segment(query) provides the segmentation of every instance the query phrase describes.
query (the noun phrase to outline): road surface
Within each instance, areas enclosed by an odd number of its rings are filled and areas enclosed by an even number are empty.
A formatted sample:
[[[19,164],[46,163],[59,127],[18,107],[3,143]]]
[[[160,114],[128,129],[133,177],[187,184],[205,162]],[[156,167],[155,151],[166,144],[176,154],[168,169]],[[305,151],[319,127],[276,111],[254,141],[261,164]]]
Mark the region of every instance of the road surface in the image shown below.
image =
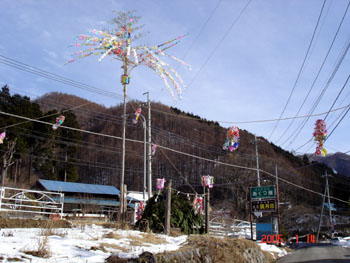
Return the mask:
[[[325,245],[315,245],[313,246],[305,247],[294,251],[290,254],[287,255],[279,260],[278,263],[289,263],[296,262],[301,263],[299,262],[320,263],[350,263],[350,248],[345,248],[341,246]]]

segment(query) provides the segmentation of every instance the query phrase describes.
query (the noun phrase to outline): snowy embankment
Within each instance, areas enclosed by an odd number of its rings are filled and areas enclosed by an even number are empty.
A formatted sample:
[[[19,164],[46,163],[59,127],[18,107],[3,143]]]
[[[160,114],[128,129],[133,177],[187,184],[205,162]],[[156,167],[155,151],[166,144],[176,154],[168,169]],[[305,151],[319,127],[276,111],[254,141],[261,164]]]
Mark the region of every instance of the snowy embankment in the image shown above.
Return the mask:
[[[8,228],[0,230],[0,261],[5,262],[12,262],[15,260],[19,260],[23,262],[64,262],[85,263],[102,262],[113,253],[117,254],[121,258],[136,258],[143,252],[147,251],[155,254],[178,250],[182,246],[186,244],[187,236],[172,237],[164,235],[144,233],[139,231],[127,230],[115,230],[101,227],[101,226],[92,225],[83,227],[69,228],[48,229],[28,228]],[[275,252],[279,256],[283,256],[287,251],[270,245],[260,244],[261,249],[270,252]]]
[[[179,249],[181,245],[185,243],[187,236],[171,237],[164,235],[149,234],[130,230],[115,230],[103,228],[100,226],[88,226],[75,228],[53,229],[48,230],[32,228],[6,229],[0,229],[0,259],[4,262],[9,262],[15,260],[15,258],[23,260],[25,262],[92,262],[102,262],[113,253],[117,253],[120,257],[125,258],[136,257],[144,251],[148,251],[152,253],[160,253]],[[33,256],[37,251],[46,249],[47,253],[44,258]]]

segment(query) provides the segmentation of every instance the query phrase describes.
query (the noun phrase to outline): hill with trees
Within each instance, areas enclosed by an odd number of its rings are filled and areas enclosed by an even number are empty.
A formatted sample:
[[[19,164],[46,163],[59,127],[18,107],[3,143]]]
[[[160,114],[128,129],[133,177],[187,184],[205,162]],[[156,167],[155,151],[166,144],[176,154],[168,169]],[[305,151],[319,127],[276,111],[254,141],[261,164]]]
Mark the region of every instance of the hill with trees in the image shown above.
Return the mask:
[[[121,170],[122,128],[122,104],[108,108],[75,96],[61,93],[49,93],[34,101],[16,94],[11,96],[9,92],[9,86],[4,86],[0,94],[1,111],[40,120],[54,125],[56,117],[64,114],[65,120],[63,125],[91,132],[90,133],[58,128],[55,132],[50,125],[40,122],[26,122],[22,119],[1,115],[0,125],[1,131],[6,129],[7,136],[0,148],[2,157],[8,150],[9,142],[17,140],[13,157],[14,164],[7,167],[6,184],[30,187],[37,178],[73,181],[101,184],[112,184],[118,188]],[[230,211],[232,218],[248,219],[250,209],[248,199],[249,187],[257,185],[256,159],[254,135],[244,129],[240,129],[240,146],[235,152],[222,151],[222,145],[225,140],[227,129],[220,126],[218,122],[207,120],[195,115],[153,101],[151,105],[152,123],[152,143],[159,145],[152,159],[152,186],[156,189],[156,178],[172,179],[173,187],[182,192],[193,193],[192,187],[198,194],[202,193],[201,176],[212,175],[215,179],[215,185],[211,192],[211,203],[214,209],[224,208]],[[349,179],[339,174],[334,174],[332,169],[322,163],[310,162],[308,156],[299,157],[271,143],[262,137],[258,137],[259,166],[262,185],[275,184],[276,168],[278,173],[280,198],[281,202],[314,210],[318,209],[322,200],[321,196],[296,187],[292,183],[322,194],[324,187],[324,179],[320,176],[327,172],[333,175],[330,179],[330,195],[345,200],[349,200]],[[127,105],[126,154],[125,183],[130,191],[143,191],[143,147],[144,133],[141,119],[136,125],[131,122],[137,107],[141,106],[143,114],[147,120],[148,108],[137,101],[129,101]],[[335,201],[338,206],[345,206],[341,202]]]

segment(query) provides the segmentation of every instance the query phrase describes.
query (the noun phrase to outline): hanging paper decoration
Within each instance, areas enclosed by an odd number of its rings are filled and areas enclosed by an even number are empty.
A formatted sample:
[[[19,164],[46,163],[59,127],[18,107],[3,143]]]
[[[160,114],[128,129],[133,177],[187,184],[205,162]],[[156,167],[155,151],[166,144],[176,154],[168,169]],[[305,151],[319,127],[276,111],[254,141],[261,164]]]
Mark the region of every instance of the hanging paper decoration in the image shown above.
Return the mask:
[[[233,151],[238,149],[240,142],[240,138],[239,131],[238,127],[234,126],[228,129],[226,136],[226,139],[223,146],[223,150],[228,150],[232,152]]]
[[[61,115],[60,116],[56,118],[56,124],[54,124],[52,128],[54,129],[52,130],[57,130],[58,127],[63,124],[64,120],[65,120],[65,116]]]
[[[159,179],[158,177],[157,182],[157,188],[158,190],[157,197],[155,198],[155,202],[157,202],[159,195],[162,189],[164,189],[164,187],[165,179],[163,178]]]
[[[321,155],[326,156],[327,152],[323,145],[324,145],[324,141],[326,140],[327,136],[326,124],[324,120],[320,119],[318,119],[315,124],[314,133],[313,132],[314,139],[317,143],[316,152],[315,150],[315,155]]]
[[[138,122],[139,117],[141,113],[141,108],[140,107],[138,108],[137,109],[134,116],[133,121],[134,124],[137,124]]]
[[[157,188],[158,190],[162,190],[164,187],[165,179],[163,178],[159,179],[157,179]]]
[[[163,81],[165,86],[168,88],[174,100],[175,100],[174,92],[170,84],[172,85],[181,100],[182,90],[180,83],[184,89],[186,86],[180,76],[173,67],[172,67],[159,57],[171,59],[187,67],[191,70],[191,67],[183,61],[173,56],[164,53],[164,51],[178,44],[182,38],[189,34],[182,35],[170,40],[155,46],[143,46],[131,47],[131,35],[133,31],[132,25],[133,23],[133,17],[131,14],[128,24],[121,27],[120,31],[115,34],[111,34],[103,31],[94,29],[89,31],[89,34],[82,34],[75,37],[76,40],[81,41],[81,43],[70,44],[70,47],[88,47],[73,54],[74,58],[71,59],[65,64],[74,62],[77,59],[84,58],[93,55],[98,55],[100,61],[108,56],[114,56],[115,59],[126,61],[127,65],[131,68],[141,65],[147,66],[156,72]],[[130,76],[127,74],[121,77],[121,82],[124,84],[130,84]]]
[[[202,176],[202,186],[205,187],[213,188],[214,182],[214,177],[212,176],[207,175],[209,176]]]
[[[1,133],[0,136],[0,144],[3,144],[3,142],[6,136],[6,132],[5,131]]]
[[[130,82],[130,76],[128,75],[122,75],[121,78],[121,83],[124,84],[129,84]]]
[[[204,214],[203,207],[203,198],[201,197],[197,197],[196,195],[194,202],[194,206],[193,206],[195,214],[199,214],[198,213],[202,215]]]
[[[139,204],[137,211],[137,220],[140,220],[142,218],[142,214],[144,210],[145,206],[144,208],[144,203],[142,200]]]
[[[156,151],[157,147],[157,144],[153,144],[152,147],[152,155],[154,155]]]

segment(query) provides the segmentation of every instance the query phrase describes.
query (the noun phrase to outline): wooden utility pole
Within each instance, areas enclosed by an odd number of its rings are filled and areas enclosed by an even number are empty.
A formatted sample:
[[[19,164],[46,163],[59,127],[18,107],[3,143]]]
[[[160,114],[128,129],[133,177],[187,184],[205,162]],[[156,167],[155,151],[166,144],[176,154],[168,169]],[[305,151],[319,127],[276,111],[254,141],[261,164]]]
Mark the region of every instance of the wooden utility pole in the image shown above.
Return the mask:
[[[147,157],[148,167],[148,198],[149,200],[152,196],[152,145],[151,126],[151,107],[149,95],[149,92],[146,92],[142,94],[144,95],[147,94],[147,98],[148,116],[148,153]]]
[[[323,213],[324,207],[325,198],[326,192],[326,188],[325,188],[323,196],[322,201],[321,211],[319,221],[317,234],[316,239],[316,243],[318,243],[319,239],[319,235],[321,226]]]
[[[123,217],[123,222],[126,222],[127,220],[127,215],[126,217],[127,213],[127,185],[124,184],[123,191],[123,197],[124,195],[123,202],[123,213],[124,219]]]
[[[251,209],[252,205],[251,207],[251,190],[249,187],[249,211],[250,217],[249,215],[250,221],[251,235],[251,239],[253,242],[253,217]]]
[[[67,182],[67,152],[66,150],[65,159],[65,163],[64,178],[64,182]]]
[[[171,224],[170,226],[171,210],[171,190],[172,180],[170,179],[168,183],[167,189],[166,202],[166,206],[165,223],[165,234],[168,235],[170,234]]]
[[[260,185],[260,180],[259,165],[259,160],[258,147],[258,143],[260,140],[256,138],[256,135],[254,135],[254,141],[253,139],[250,143],[254,144],[255,145],[256,157],[256,165],[257,177],[257,181],[259,187]]]
[[[327,171],[326,174],[322,177],[325,177],[326,181],[325,188],[322,201],[322,204],[320,216],[318,228],[316,239],[316,243],[317,243],[319,239],[319,235],[321,226],[323,213],[325,201],[326,193],[328,198],[329,214],[329,219],[331,230],[331,237],[335,236],[334,235],[333,231],[333,227],[334,227],[331,213],[331,209],[329,191],[328,176]]]
[[[329,177],[327,171],[325,176],[326,178],[326,186],[328,199],[329,215],[329,219],[331,231],[331,238],[335,237],[334,236],[334,225],[332,216],[331,211],[330,195],[329,190],[328,176]]]
[[[205,196],[205,225],[206,229],[205,230],[208,235],[209,233],[210,225],[209,214],[210,206],[209,208],[210,196],[210,189],[208,186],[207,191],[207,192]]]
[[[120,205],[119,221],[124,221],[124,209],[125,211],[124,204],[124,184],[125,164],[125,144],[126,124],[126,108],[127,88],[127,82],[125,81],[124,80],[123,87],[124,98],[123,103],[123,121],[122,142],[122,167],[120,183],[120,198],[121,196]],[[128,60],[126,56],[124,56],[123,61],[123,67],[124,73],[123,71],[123,76],[128,76]]]
[[[275,167],[276,183],[276,194],[277,208],[277,212],[278,228],[278,236],[280,233],[280,217],[279,200],[279,191],[278,180],[278,176],[277,163]]]

